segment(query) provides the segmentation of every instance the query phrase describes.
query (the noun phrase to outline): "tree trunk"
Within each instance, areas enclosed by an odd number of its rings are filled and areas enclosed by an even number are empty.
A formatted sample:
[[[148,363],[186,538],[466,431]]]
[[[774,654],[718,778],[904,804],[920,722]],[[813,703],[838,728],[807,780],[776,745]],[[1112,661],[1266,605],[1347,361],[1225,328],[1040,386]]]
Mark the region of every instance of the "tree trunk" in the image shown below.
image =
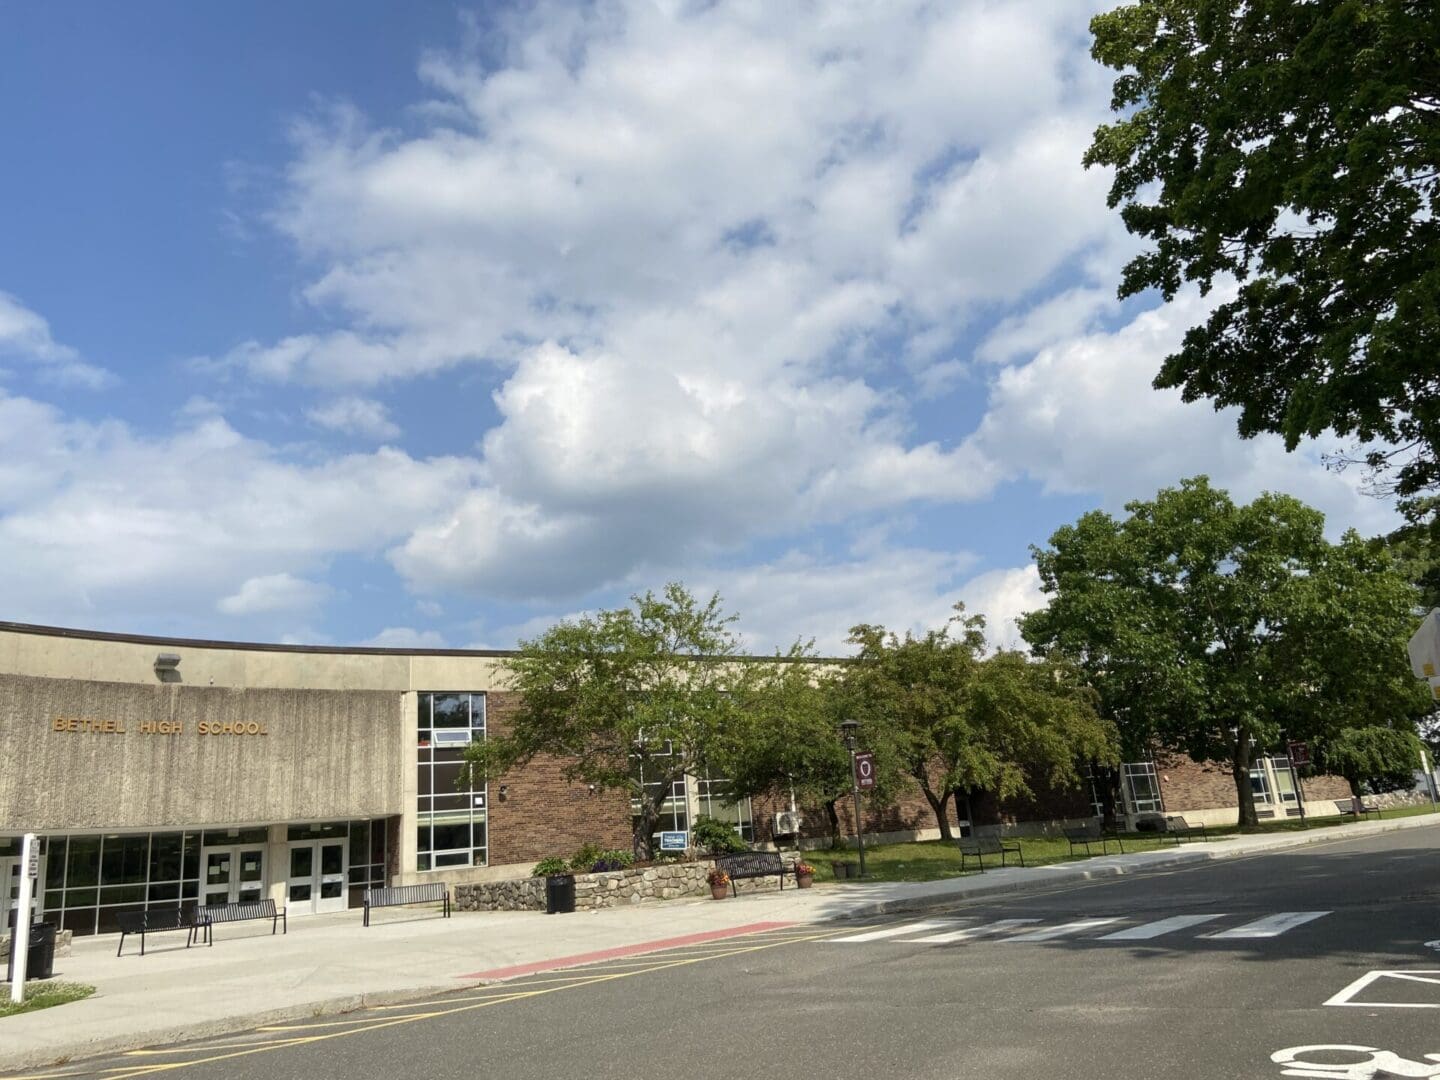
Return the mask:
[[[1238,735],[1233,749],[1232,764],[1232,772],[1237,794],[1238,822],[1241,827],[1256,826],[1258,822],[1250,780],[1251,750],[1249,733],[1242,728]]]
[[[922,771],[918,771],[914,774],[926,799],[936,817],[941,837],[945,842],[954,840],[953,831],[947,813],[947,809],[951,791],[947,790],[943,796],[937,796],[933,791],[927,778]]]
[[[637,861],[648,861],[654,858],[653,841],[653,834],[658,821],[660,808],[664,801],[664,792],[668,791],[668,784],[661,788],[662,793],[659,799],[642,797],[640,801],[641,813],[632,835],[632,851]]]
[[[844,796],[837,796],[824,803],[830,827],[832,849],[838,849],[843,846],[841,836],[841,826],[836,803]]]
[[[1361,787],[1361,779],[1357,776],[1346,777],[1357,808],[1363,798]]]

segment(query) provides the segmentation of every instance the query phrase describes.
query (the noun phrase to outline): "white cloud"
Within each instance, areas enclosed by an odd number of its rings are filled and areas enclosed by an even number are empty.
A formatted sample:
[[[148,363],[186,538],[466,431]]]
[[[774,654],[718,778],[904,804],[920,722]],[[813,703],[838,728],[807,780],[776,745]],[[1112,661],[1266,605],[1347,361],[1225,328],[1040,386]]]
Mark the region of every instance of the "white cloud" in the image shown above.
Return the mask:
[[[766,652],[799,639],[813,639],[822,655],[849,655],[854,649],[845,642],[851,627],[863,623],[880,624],[898,633],[920,633],[945,625],[957,602],[965,602],[967,613],[987,616],[987,638],[993,646],[1015,646],[1020,641],[1013,625],[1016,616],[1044,605],[1033,566],[973,573],[977,558],[970,553],[929,550],[885,542],[858,548],[845,558],[832,559],[793,551],[770,563],[698,572],[693,590],[702,595],[718,588],[727,610],[739,613],[739,627],[752,651]]]
[[[246,438],[215,414],[201,415],[169,435],[145,436],[120,423],[82,424],[30,399],[0,395],[0,590],[13,619],[89,621],[96,611],[132,620],[177,611],[212,610],[224,600],[238,607],[264,594],[260,585],[236,593],[234,582],[277,575],[298,578],[336,554],[374,555],[405,536],[413,523],[436,515],[476,481],[475,461],[442,457],[419,460],[393,449],[335,457],[315,464],[296,463],[265,443]]]
[[[379,401],[353,396],[347,396],[333,400],[306,412],[306,417],[319,426],[338,432],[363,436],[378,440],[394,439],[402,433],[400,427],[389,419],[387,408]]]
[[[386,627],[371,638],[360,644],[367,646],[400,649],[443,649],[448,647],[443,635],[435,631],[421,631],[408,627]]]
[[[1290,493],[1328,513],[1332,535],[1352,525],[1368,533],[1384,531],[1397,524],[1391,504],[1366,496],[1355,473],[1339,474],[1323,467],[1322,454],[1340,446],[1333,441],[1311,442],[1288,454],[1278,436],[1241,440],[1235,434],[1236,412],[1183,403],[1179,391],[1157,391],[1151,386],[1161,359],[1178,347],[1186,328],[1202,320],[1219,295],[1203,300],[1189,290],[1168,306],[1141,314],[1113,333],[1091,333],[1048,347],[1026,363],[1006,367],[999,373],[976,441],[986,454],[1041,482],[1046,493],[1099,494],[1107,507],[1117,511],[1128,499],[1147,498],[1184,477],[1204,473],[1238,499],[1247,500],[1266,490]]]
[[[0,356],[13,356],[36,365],[43,376],[59,384],[97,390],[114,381],[113,374],[83,360],[76,349],[54,341],[48,321],[24,305],[15,297],[0,290]]]
[[[326,585],[298,578],[287,572],[247,578],[236,592],[221,599],[216,606],[223,614],[240,616],[280,612],[298,612],[311,610],[322,604],[331,591]]]

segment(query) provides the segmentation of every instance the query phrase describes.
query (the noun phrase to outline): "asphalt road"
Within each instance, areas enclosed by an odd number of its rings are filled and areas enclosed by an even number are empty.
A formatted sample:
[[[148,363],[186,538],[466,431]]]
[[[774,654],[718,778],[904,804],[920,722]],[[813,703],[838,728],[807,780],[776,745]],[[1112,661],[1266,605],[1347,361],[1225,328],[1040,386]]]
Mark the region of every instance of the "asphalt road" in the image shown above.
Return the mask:
[[[802,926],[499,984],[438,999],[82,1063],[25,1075],[131,1077],[171,1071],[188,1080],[363,1080],[369,1078],[552,1080],[556,1078],[708,1078],[780,1075],[849,1078],[1061,1077],[1071,1080],[1145,1078],[1440,1077],[1440,948],[1440,889],[1440,832],[1423,829],[1022,896],[996,898],[914,917]],[[1363,1047],[1358,1051],[1295,1050],[1318,1045]],[[1289,1050],[1295,1064],[1272,1060]]]

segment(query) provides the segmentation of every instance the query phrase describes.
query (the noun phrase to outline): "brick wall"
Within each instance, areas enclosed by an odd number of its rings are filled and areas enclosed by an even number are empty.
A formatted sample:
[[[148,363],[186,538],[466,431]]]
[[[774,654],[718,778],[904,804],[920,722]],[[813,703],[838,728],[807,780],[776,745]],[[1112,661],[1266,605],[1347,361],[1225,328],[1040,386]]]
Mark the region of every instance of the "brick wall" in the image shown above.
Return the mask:
[[[489,780],[489,860],[492,865],[532,863],[550,855],[568,857],[587,842],[628,851],[631,846],[630,805],[626,793],[618,791],[590,793],[587,784],[564,780],[562,760],[552,757],[538,757],[528,765]],[[510,730],[510,720],[518,703],[518,694],[493,692],[488,695],[487,723],[492,734],[502,734]],[[504,798],[500,794],[501,784],[507,788]]]
[[[1218,808],[1236,808],[1236,790],[1229,767],[1210,763],[1196,762],[1184,754],[1156,754],[1156,764],[1159,775],[1163,804],[1167,812],[1181,814],[1190,811]]]

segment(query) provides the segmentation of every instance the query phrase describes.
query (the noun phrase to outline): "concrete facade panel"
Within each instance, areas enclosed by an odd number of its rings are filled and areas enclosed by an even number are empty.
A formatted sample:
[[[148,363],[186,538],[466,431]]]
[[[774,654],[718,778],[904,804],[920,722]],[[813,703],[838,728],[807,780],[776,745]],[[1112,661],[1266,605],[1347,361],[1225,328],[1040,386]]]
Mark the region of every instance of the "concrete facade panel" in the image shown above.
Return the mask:
[[[403,758],[401,696],[395,692],[245,689],[38,678],[7,674],[0,677],[0,831],[156,828],[381,817],[402,813]]]

